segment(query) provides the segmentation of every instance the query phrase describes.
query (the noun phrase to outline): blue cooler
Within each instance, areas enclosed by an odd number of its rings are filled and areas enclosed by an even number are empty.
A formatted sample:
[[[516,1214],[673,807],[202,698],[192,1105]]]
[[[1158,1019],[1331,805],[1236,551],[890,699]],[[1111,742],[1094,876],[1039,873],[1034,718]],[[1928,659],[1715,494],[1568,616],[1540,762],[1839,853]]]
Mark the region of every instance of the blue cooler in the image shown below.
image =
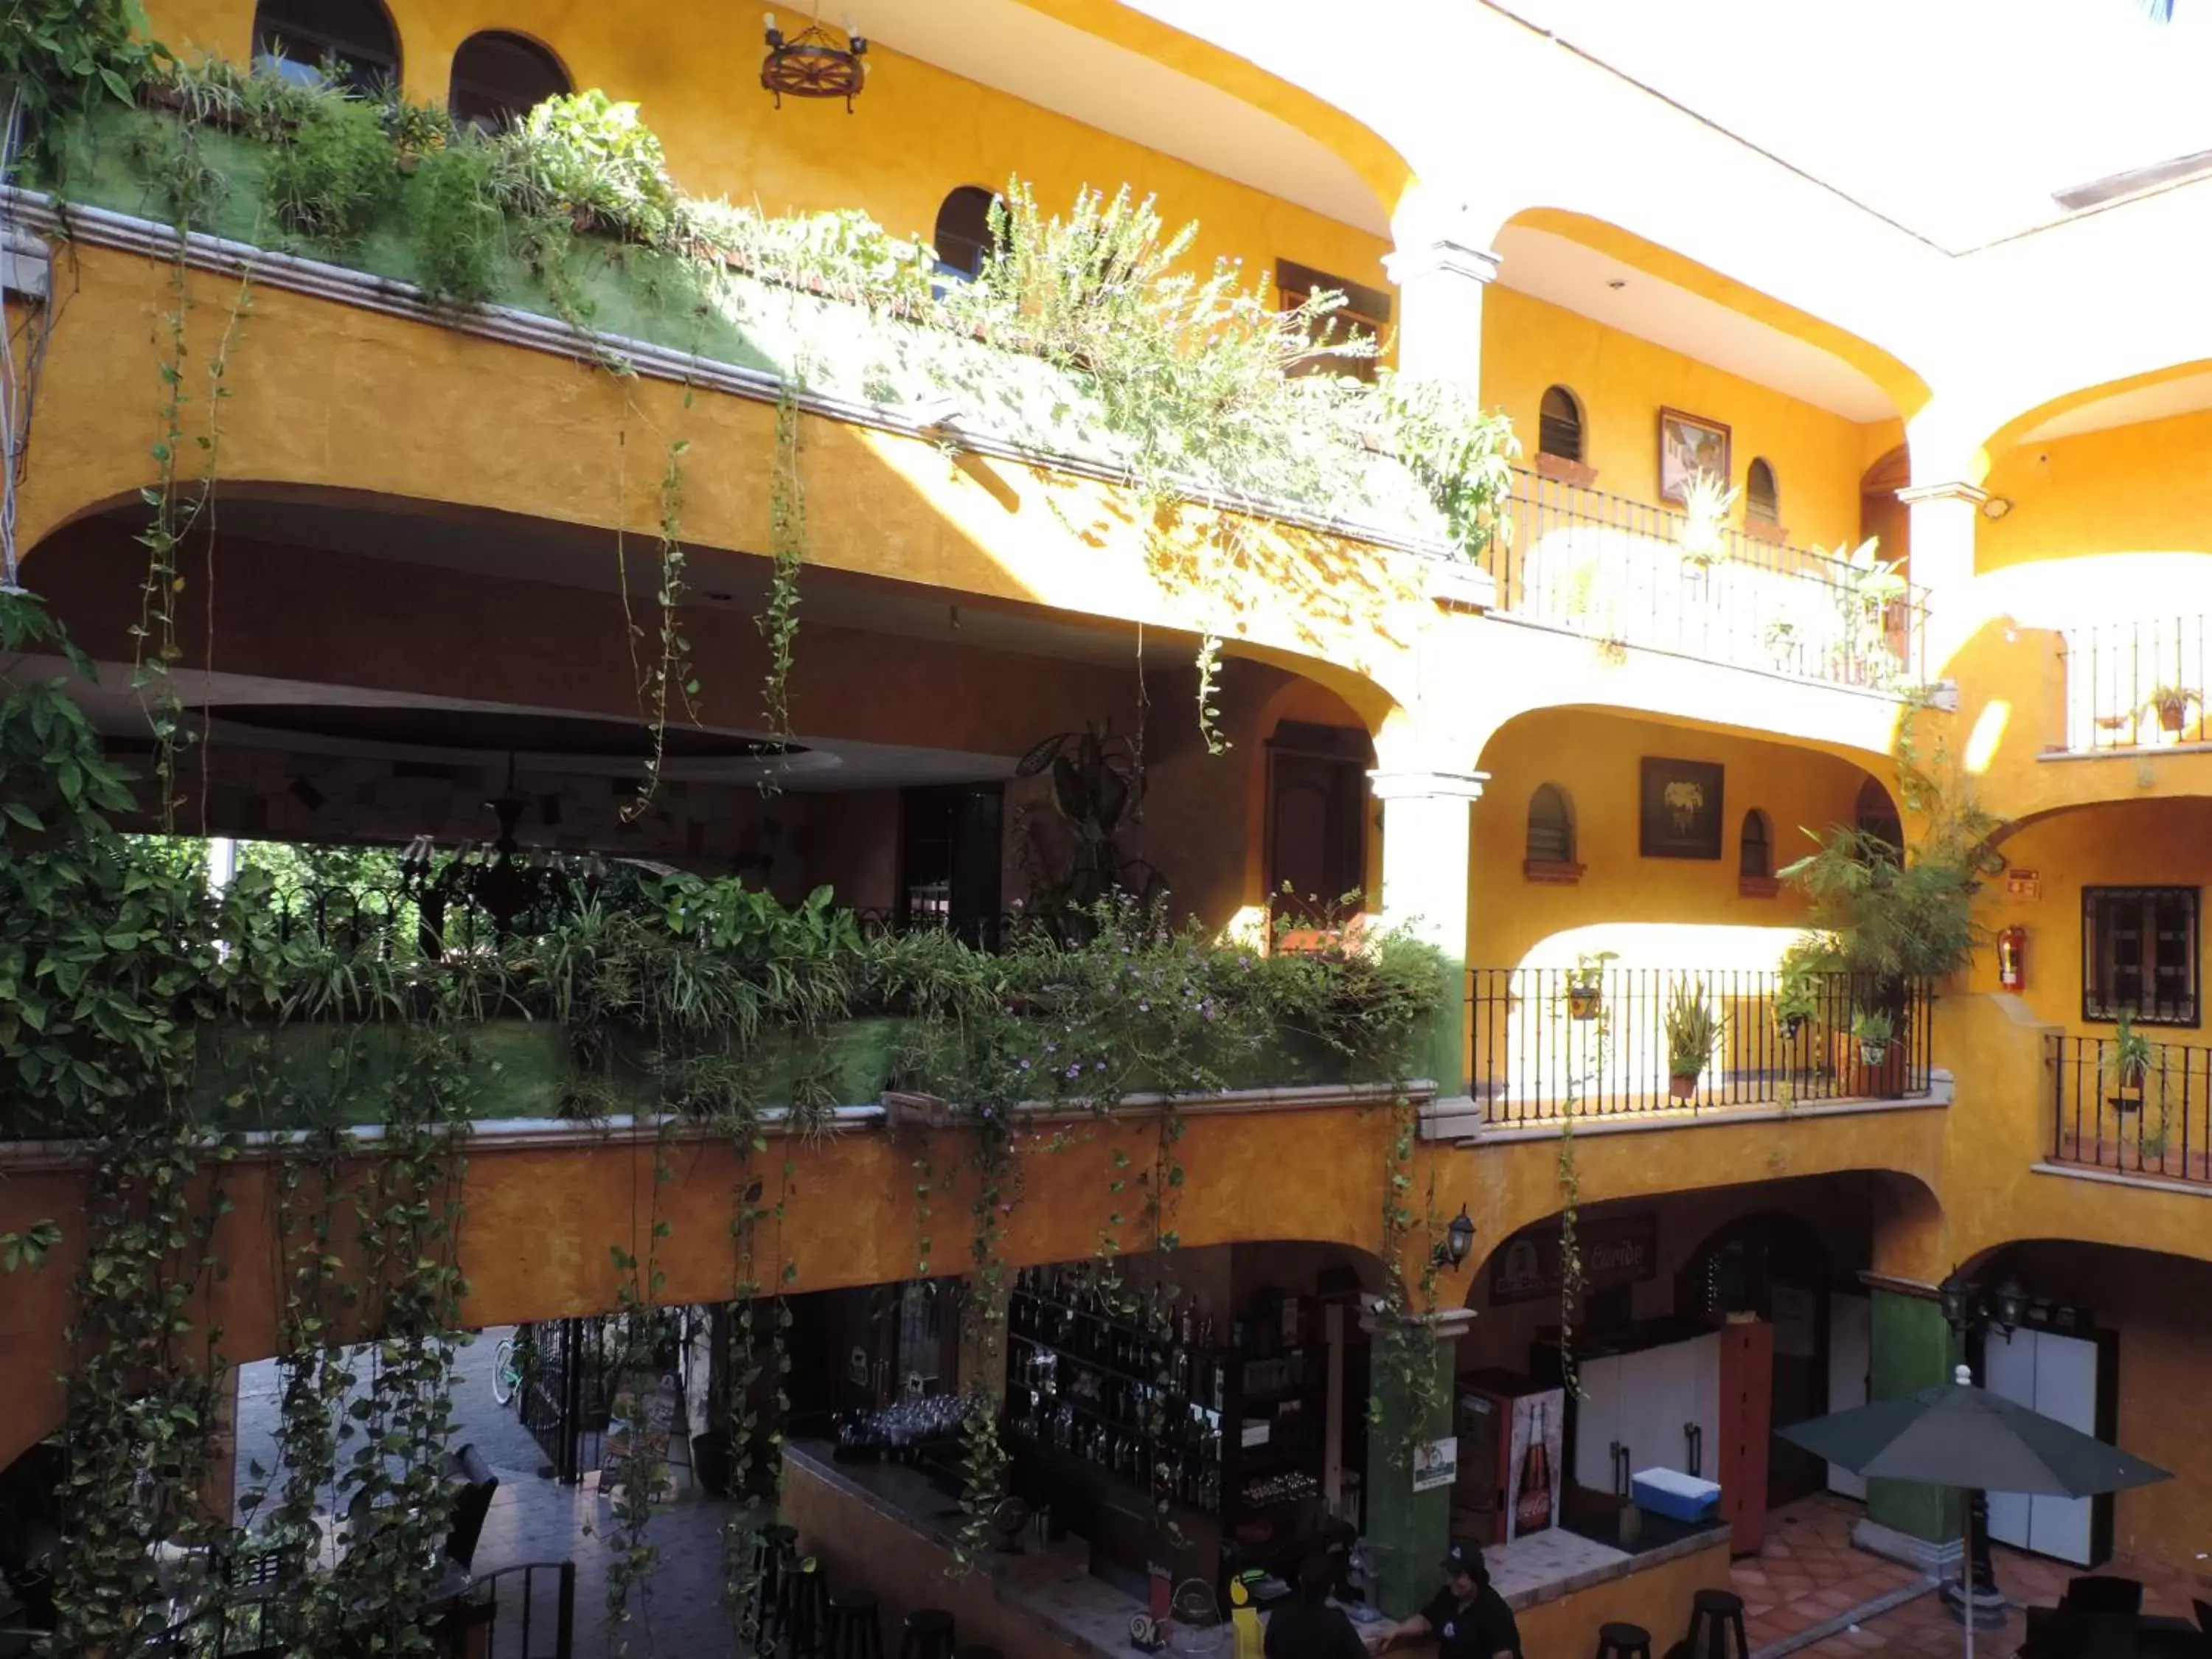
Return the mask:
[[[1655,1468],[1632,1474],[1630,1494],[1635,1504],[1646,1510],[1685,1522],[1693,1522],[1717,1516],[1722,1488],[1717,1484],[1668,1468]]]

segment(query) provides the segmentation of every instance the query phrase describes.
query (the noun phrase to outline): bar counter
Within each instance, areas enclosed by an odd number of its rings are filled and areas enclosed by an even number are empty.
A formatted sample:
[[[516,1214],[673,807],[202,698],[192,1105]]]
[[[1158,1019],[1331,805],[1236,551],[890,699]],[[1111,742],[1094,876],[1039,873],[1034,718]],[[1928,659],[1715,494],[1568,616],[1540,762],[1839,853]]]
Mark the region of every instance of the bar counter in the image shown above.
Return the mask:
[[[994,1645],[1010,1656],[1053,1650],[1114,1659],[1130,1654],[1129,1625],[1144,1603],[1089,1572],[1090,1546],[1074,1535],[1018,1555],[987,1551],[967,1576],[947,1577],[961,1519],[958,1504],[915,1467],[872,1462],[838,1463],[827,1441],[799,1439],[786,1446],[786,1519],[799,1531],[801,1549],[819,1559],[833,1589],[864,1588],[879,1598],[888,1652],[898,1650],[897,1620],[910,1607],[937,1606],[954,1613],[960,1643]],[[1686,1632],[1693,1592],[1728,1584],[1729,1528],[1715,1523],[1650,1528],[1631,1550],[1559,1528],[1486,1552],[1494,1583],[1516,1613],[1528,1659],[1579,1659],[1595,1650],[1599,1626],[1621,1620],[1646,1626],[1662,1653]],[[1419,1656],[1421,1646],[1395,1650]]]

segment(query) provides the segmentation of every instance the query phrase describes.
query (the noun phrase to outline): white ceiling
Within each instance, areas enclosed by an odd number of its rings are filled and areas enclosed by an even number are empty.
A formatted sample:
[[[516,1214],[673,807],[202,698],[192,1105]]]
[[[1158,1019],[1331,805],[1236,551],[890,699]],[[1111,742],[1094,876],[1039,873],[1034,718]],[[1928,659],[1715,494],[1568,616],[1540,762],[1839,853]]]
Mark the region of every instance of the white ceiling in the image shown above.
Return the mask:
[[[1888,396],[1866,374],[1831,353],[1567,238],[1536,229],[1509,225],[1496,237],[1500,283],[1858,422],[1877,421],[1899,414]]]
[[[2181,0],[2172,24],[2151,23],[2137,0],[1560,0],[1492,1],[1954,252],[2066,217],[2052,193],[2212,146],[2212,4]]]
[[[2023,444],[2127,425],[2212,408],[2212,371],[2179,377],[2105,397],[2069,410],[2022,434],[2017,441]]]
[[[1010,0],[848,0],[848,15],[860,33],[901,52],[1377,235],[1389,236],[1389,206],[1378,201],[1347,162],[1299,130],[1211,85]]]

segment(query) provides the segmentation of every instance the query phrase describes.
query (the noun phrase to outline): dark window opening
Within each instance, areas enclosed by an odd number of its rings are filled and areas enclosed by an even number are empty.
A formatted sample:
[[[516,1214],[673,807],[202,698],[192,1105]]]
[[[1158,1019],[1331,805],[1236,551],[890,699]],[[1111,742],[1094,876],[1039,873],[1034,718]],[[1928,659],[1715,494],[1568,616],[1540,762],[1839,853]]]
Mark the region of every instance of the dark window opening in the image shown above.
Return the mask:
[[[549,51],[520,35],[501,31],[486,31],[469,37],[455,54],[448,99],[449,112],[456,121],[490,132],[519,125],[540,102],[573,91],[568,76]]]
[[[1540,404],[1539,452],[1576,463],[1583,462],[1584,437],[1582,409],[1574,394],[1562,385],[1547,387]]]
[[[2083,1018],[2115,1021],[2124,1012],[2141,1023],[2197,1026],[2201,1021],[2198,995],[2199,889],[2188,887],[2091,887],[2083,890]]]
[[[1762,811],[1753,809],[1747,813],[1742,827],[1740,842],[1740,877],[1761,880],[1773,876],[1771,835],[1769,821]]]
[[[255,62],[293,80],[319,80],[323,64],[332,64],[343,84],[366,95],[398,82],[401,59],[396,31],[378,0],[262,0],[255,13],[253,53]]]
[[[1856,826],[1859,831],[1887,845],[1893,854],[1901,857],[1904,848],[1903,825],[1899,811],[1888,792],[1876,781],[1869,777],[1863,785],[1856,803]]]
[[[1531,797],[1528,817],[1525,858],[1532,864],[1572,864],[1575,860],[1576,842],[1571,802],[1564,791],[1549,783],[1540,786]]]
[[[997,245],[992,225],[992,210],[998,198],[992,191],[975,186],[961,186],[945,197],[937,217],[933,239],[939,274],[963,282],[979,277]]]
[[[1318,292],[1332,291],[1344,296],[1344,302],[1328,314],[1321,325],[1329,343],[1339,344],[1358,337],[1379,341],[1387,330],[1391,313],[1391,297],[1382,291],[1291,261],[1281,261],[1276,273],[1280,307],[1285,312],[1294,310]],[[1372,383],[1380,367],[1377,358],[1317,355],[1293,365],[1293,374],[1334,373]]]
[[[1762,458],[1753,458],[1749,465],[1745,489],[1746,508],[1748,517],[1771,523],[1778,522],[1778,489],[1771,466]]]
[[[1268,743],[1269,778],[1267,880],[1272,905],[1280,913],[1303,919],[1311,909],[1328,913],[1349,896],[1355,910],[1365,884],[1368,739],[1360,730],[1284,721]]]
[[[906,788],[902,793],[900,870],[897,921],[903,928],[937,927],[951,931],[969,945],[992,950],[999,944],[1004,855],[1002,787],[996,784]]]

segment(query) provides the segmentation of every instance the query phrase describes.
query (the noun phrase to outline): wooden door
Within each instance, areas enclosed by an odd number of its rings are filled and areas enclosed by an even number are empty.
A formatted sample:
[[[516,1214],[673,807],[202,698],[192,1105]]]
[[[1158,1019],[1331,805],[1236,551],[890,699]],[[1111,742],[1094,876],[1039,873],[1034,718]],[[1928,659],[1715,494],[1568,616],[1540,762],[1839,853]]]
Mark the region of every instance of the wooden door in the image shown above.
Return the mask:
[[[1772,1328],[1764,1322],[1728,1325],[1721,1333],[1721,1453],[1717,1478],[1723,1489],[1722,1513],[1733,1527],[1732,1551],[1739,1555],[1756,1553],[1763,1543],[1767,1510],[1767,1481],[1771,1420]]]

